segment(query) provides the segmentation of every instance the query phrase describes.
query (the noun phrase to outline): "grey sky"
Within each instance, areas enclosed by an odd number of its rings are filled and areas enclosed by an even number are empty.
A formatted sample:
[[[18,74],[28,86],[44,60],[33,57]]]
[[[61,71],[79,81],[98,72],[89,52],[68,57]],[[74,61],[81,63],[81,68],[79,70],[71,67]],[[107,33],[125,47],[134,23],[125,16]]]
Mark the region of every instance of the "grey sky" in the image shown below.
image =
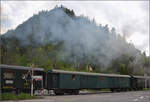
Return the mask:
[[[76,14],[77,15],[81,15],[88,16],[91,20],[94,19],[98,23],[96,24],[100,24],[104,25],[108,23],[109,27],[115,27],[118,33],[119,34],[127,39],[127,41],[134,44],[136,48],[137,48],[143,51],[146,51],[147,54],[149,54],[149,1],[104,1],[56,1],[28,1],[1,1],[1,34],[5,33],[8,29],[15,29],[18,25],[22,23],[35,14],[42,10],[49,10],[53,9],[56,5],[60,6],[61,4],[71,9],[73,9]]]

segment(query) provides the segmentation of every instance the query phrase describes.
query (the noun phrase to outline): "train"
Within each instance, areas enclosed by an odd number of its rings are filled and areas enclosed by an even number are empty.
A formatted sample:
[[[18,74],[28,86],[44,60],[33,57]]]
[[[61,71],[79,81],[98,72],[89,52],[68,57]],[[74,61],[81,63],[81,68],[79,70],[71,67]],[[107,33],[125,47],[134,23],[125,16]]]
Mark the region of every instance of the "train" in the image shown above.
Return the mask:
[[[117,91],[122,91],[141,90],[145,88],[145,87],[150,88],[150,77],[127,75],[108,74],[85,72],[66,71],[62,70],[54,70],[54,69],[46,71],[45,72],[43,68],[35,68],[20,66],[8,65],[0,64],[0,93],[4,93],[9,92],[17,94],[22,93],[31,93],[31,88],[33,83],[33,92],[35,92],[35,90],[42,90],[44,89],[49,90],[53,90],[53,92],[57,95],[72,94],[76,95],[80,93],[78,92],[83,89],[101,90],[102,89],[110,89],[112,92]]]

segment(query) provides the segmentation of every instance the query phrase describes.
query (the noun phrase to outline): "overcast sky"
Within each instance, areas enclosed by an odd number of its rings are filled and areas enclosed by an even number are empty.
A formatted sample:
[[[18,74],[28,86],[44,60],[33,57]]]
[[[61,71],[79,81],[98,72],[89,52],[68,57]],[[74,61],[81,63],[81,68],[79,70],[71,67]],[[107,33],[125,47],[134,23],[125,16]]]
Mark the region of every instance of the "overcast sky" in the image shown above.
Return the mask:
[[[108,24],[110,28],[115,27],[118,33],[126,38],[128,42],[132,43],[134,44],[136,48],[140,49],[142,51],[146,51],[147,55],[149,55],[149,1],[98,1],[49,1],[1,1],[1,34],[4,34],[9,29],[15,29],[18,25],[22,23],[35,14],[42,10],[49,10],[53,9],[56,5],[60,6],[61,4],[68,8],[73,9],[76,15],[81,15],[88,16],[91,20],[94,19],[98,23],[96,24],[101,24],[103,25]]]

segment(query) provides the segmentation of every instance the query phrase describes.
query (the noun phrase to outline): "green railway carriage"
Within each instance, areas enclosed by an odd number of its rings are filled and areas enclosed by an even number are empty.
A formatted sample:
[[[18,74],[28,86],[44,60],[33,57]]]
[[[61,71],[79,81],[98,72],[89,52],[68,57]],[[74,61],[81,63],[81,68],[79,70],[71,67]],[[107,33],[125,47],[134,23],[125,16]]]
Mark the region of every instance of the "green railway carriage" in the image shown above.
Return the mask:
[[[134,78],[133,79],[133,83],[132,81],[133,85],[134,86],[132,86],[134,90],[141,90],[145,88],[145,87],[150,88],[150,77],[140,76],[133,76]]]
[[[150,77],[147,77],[147,88],[150,88]]]
[[[112,91],[124,91],[128,89],[134,89],[136,90],[143,89],[146,85],[149,89],[150,87],[150,77],[136,76],[123,75],[111,74],[92,73],[88,72],[76,72],[72,71],[54,70],[45,71],[41,68],[33,68],[34,72],[34,77],[33,75],[34,82],[33,80],[34,86],[34,90],[40,90],[44,88],[48,90],[53,90],[56,95],[61,95],[65,93],[74,94],[79,94],[79,90],[84,89],[93,89],[97,90],[104,89],[109,89]],[[30,67],[17,66],[7,65],[1,65],[0,63],[0,93],[7,92],[14,92],[18,94],[18,93],[23,92],[31,92],[31,79],[31,74],[32,68]],[[40,80],[39,82],[39,78],[43,80],[42,81]],[[146,80],[147,78],[147,82]]]
[[[30,92],[31,85],[31,81],[27,80],[26,78],[30,71],[31,71],[31,67],[16,66],[4,65],[0,65],[0,90],[2,93],[7,92],[13,92],[19,94],[17,93],[24,92]],[[43,76],[43,73],[44,75],[43,69],[39,68],[33,68],[34,74],[35,75],[39,76]],[[37,89],[42,87],[40,83],[41,83],[41,82],[34,80],[34,89]]]
[[[0,70],[0,95],[2,93],[1,90],[2,90],[1,83],[2,78],[1,77],[1,67]]]
[[[122,75],[104,74],[95,73],[81,72],[64,71],[60,70],[50,70],[49,72],[48,70],[47,81],[47,88],[50,89],[54,90],[55,94],[60,94],[69,93],[76,94],[78,93],[80,89],[111,89],[112,91],[117,90],[125,90],[131,88],[130,85],[130,76],[128,75]]]
[[[53,89],[56,95],[57,94],[72,93],[77,94],[79,89],[80,89],[80,75],[79,75],[74,72],[65,71],[57,70],[50,70],[49,72],[48,70],[47,77],[47,89]]]
[[[145,86],[145,77],[143,76],[134,76],[135,82],[134,82],[136,86],[133,88],[136,90],[142,90]]]

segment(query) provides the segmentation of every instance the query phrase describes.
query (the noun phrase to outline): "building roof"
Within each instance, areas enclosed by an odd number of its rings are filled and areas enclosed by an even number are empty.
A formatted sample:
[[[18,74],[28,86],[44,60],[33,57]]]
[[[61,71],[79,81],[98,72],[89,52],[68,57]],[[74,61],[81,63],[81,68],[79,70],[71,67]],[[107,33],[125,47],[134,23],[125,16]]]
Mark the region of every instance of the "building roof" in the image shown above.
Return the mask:
[[[125,75],[111,74],[107,74],[97,73],[83,72],[67,71],[61,70],[51,70],[48,72],[59,73],[72,74],[84,75],[97,76],[102,76],[115,77],[131,77],[129,75]]]
[[[1,68],[12,69],[25,70],[31,70],[32,68],[30,67],[18,66],[12,65],[8,65],[0,64],[0,70]],[[44,71],[44,69],[42,68],[33,68],[34,72],[35,71]]]

